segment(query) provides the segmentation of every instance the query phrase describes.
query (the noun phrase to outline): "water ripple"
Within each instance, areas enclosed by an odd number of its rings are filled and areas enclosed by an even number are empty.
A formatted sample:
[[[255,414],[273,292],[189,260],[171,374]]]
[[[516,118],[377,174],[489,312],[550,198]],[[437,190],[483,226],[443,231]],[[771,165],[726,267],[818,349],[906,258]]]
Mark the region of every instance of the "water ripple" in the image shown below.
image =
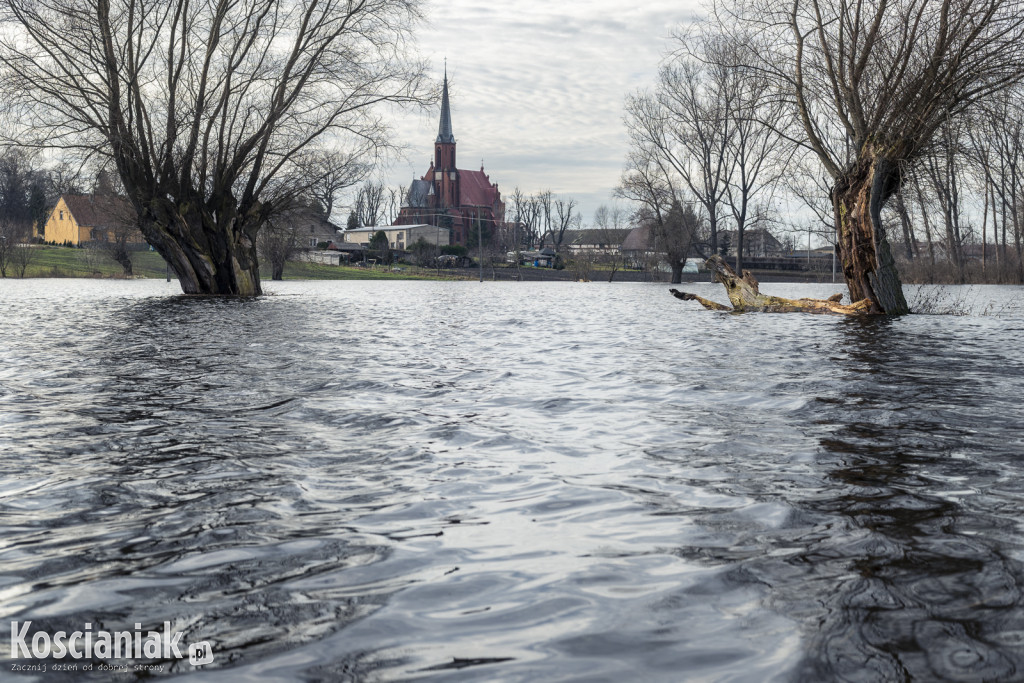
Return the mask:
[[[273,295],[249,302],[178,297],[162,282],[0,281],[5,340],[0,355],[0,598],[4,616],[46,631],[172,625],[188,641],[211,640],[216,662],[198,671],[182,661],[164,661],[165,672],[224,681],[391,680],[1009,680],[1021,677],[1024,639],[1021,437],[1017,412],[1024,381],[1017,289],[977,288],[977,308],[1001,315],[859,321],[811,316],[722,316],[673,301],[660,285],[363,282],[273,283]],[[831,295],[834,287],[790,286],[793,295]]]

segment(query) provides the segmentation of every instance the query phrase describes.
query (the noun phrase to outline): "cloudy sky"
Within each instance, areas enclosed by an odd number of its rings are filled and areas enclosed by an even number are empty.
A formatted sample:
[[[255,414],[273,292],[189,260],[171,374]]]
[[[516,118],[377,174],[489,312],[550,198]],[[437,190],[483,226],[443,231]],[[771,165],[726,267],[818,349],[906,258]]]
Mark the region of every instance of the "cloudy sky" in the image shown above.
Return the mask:
[[[590,223],[595,207],[611,201],[626,155],[626,136],[622,122],[624,97],[631,91],[652,85],[672,28],[697,12],[696,0],[641,0],[633,3],[616,0],[551,1],[523,0],[512,2],[468,0],[430,0],[427,25],[419,31],[420,50],[441,80],[446,56],[459,167],[478,170],[482,159],[487,172],[506,197],[517,186],[530,193],[545,189],[579,200],[585,223]],[[394,122],[400,141],[408,147],[406,158],[394,161],[385,177],[390,185],[405,185],[424,174],[432,157],[432,144],[437,132],[439,109],[425,114],[409,114]]]

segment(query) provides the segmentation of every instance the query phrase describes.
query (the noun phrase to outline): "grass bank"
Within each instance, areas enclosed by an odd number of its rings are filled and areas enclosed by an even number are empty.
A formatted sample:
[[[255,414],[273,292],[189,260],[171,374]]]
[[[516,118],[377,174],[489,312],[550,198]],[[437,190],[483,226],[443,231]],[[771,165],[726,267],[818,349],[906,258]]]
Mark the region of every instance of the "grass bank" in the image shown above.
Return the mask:
[[[378,268],[347,266],[337,266],[313,263],[288,261],[285,266],[284,280],[372,280],[385,279],[442,280],[465,279],[464,277],[442,273],[439,277],[436,270],[403,265],[395,267],[401,270],[394,271],[383,267]],[[261,268],[261,276],[265,282],[270,279],[270,269]]]
[[[103,253],[96,250],[49,246],[32,247],[33,255],[31,261],[26,270],[25,276],[34,278],[47,277],[80,278],[122,278],[122,268]],[[164,260],[157,253],[146,250],[133,253],[133,269],[135,276],[152,278],[165,277],[166,268]]]
[[[32,278],[122,278],[122,269],[107,256],[98,250],[43,245],[32,248],[33,256],[24,276]],[[289,261],[285,267],[284,276],[285,280],[348,280],[393,279],[448,280],[465,278],[448,273],[439,275],[432,269],[424,269],[413,266],[400,266],[398,271],[382,268],[364,268]],[[153,250],[133,252],[133,272],[135,277],[152,278],[166,278],[166,262]],[[268,282],[271,276],[269,268],[261,268],[261,277]]]

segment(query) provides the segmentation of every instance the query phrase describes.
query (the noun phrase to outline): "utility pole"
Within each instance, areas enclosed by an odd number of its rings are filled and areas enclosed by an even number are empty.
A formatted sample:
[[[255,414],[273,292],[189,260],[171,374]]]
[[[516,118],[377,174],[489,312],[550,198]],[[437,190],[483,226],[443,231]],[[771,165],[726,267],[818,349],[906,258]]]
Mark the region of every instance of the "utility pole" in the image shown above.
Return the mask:
[[[479,281],[483,283],[483,267],[482,263],[483,253],[482,230],[482,222],[478,210],[477,214],[478,234],[478,250],[479,272]]]

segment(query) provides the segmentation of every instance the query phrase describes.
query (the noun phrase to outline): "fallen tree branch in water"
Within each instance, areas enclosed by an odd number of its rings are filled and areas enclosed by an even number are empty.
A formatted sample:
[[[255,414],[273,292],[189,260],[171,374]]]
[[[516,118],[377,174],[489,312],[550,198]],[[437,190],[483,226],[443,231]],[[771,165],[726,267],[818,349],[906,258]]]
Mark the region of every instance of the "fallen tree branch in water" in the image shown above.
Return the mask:
[[[761,294],[759,290],[759,284],[751,272],[745,269],[741,278],[721,257],[716,255],[707,260],[706,266],[714,275],[714,279],[725,286],[732,308],[693,294],[670,289],[671,293],[679,299],[696,301],[709,310],[740,312],[793,312],[824,313],[846,315],[864,315],[872,312],[871,300],[866,299],[846,305],[840,303],[842,295],[838,293],[827,299],[791,299]]]

